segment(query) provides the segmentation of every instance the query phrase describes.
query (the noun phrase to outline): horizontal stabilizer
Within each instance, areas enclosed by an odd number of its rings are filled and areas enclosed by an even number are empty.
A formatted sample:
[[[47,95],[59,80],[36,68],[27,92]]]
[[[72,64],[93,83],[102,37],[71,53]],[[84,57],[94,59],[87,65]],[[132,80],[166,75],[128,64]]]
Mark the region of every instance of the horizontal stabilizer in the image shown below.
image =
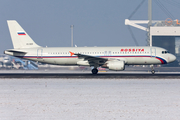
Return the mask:
[[[5,50],[8,52],[20,53],[24,54],[28,53],[26,51],[18,50],[11,49],[9,50]]]

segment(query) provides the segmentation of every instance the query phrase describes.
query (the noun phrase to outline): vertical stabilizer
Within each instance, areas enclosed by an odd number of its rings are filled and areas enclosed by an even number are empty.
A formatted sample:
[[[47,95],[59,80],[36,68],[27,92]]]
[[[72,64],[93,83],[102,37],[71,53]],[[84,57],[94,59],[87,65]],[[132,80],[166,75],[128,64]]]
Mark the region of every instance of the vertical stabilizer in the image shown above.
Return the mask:
[[[14,48],[14,49],[19,48],[26,48],[41,47],[37,45],[26,32],[17,22],[18,21],[12,20],[8,20],[7,22],[9,29],[12,41]]]

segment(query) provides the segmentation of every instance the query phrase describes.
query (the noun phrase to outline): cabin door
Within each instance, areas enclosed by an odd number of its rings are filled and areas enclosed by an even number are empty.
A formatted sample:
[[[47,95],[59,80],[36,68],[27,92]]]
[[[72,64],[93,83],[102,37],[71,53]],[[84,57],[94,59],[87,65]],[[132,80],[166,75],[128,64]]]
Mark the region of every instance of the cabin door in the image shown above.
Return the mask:
[[[42,59],[43,49],[37,49],[37,59]]]
[[[156,57],[156,49],[155,48],[151,48],[151,57]]]

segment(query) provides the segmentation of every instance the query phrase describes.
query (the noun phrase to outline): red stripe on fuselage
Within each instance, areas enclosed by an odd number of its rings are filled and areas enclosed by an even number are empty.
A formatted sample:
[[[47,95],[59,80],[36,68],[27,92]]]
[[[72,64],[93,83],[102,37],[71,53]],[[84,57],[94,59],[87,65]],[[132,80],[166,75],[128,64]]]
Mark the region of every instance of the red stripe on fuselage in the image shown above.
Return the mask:
[[[164,63],[165,62],[161,59],[156,57],[156,59],[160,60],[163,65]]]

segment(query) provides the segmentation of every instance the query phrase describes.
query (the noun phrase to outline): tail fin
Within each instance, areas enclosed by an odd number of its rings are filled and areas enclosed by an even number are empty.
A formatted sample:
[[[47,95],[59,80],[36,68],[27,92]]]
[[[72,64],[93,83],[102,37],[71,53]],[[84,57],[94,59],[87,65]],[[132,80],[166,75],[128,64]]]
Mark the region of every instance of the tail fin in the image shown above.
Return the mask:
[[[13,45],[13,46],[15,49],[18,48],[26,48],[41,47],[37,45],[31,38],[24,30],[17,22],[18,21],[13,20],[9,20],[7,21],[11,37]]]

